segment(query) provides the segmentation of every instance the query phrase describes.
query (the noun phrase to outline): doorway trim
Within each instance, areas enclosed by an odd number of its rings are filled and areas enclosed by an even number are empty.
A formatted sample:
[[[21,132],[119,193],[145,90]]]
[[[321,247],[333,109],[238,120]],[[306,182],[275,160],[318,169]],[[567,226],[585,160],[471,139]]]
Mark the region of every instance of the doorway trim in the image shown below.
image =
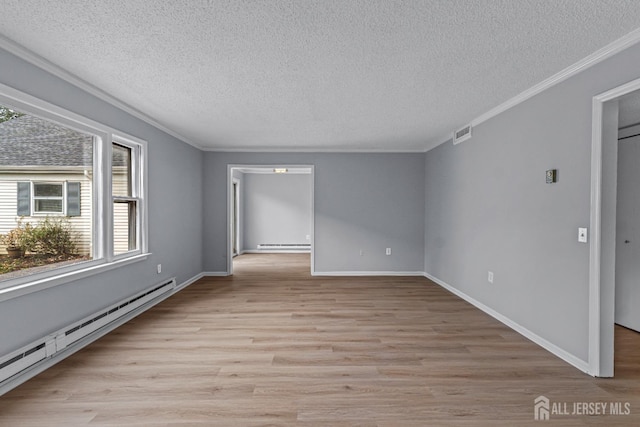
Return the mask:
[[[607,126],[605,115],[605,103],[616,100],[622,96],[640,89],[640,78],[628,83],[593,97],[592,106],[592,135],[590,225],[591,233],[589,263],[589,335],[588,360],[589,374],[599,377],[612,377],[614,373],[613,342],[614,334],[615,292],[615,279],[602,280],[603,273],[615,272],[615,256],[603,256],[602,249],[603,245],[610,245],[611,241],[615,242],[615,232],[611,235],[611,221],[613,221],[615,231],[615,215],[611,218],[611,211],[615,212],[615,197],[603,198],[603,180],[615,180],[614,171],[603,166],[603,144],[613,143],[603,136]],[[608,225],[607,230],[603,233],[603,218]],[[617,134],[614,142],[617,144]]]
[[[240,197],[241,187],[240,180],[232,177],[232,186],[231,223],[231,231],[232,253],[231,251],[232,258],[241,254],[240,247],[240,224],[241,216]]]
[[[227,266],[226,275],[233,275],[233,259],[232,236],[233,195],[233,171],[237,169],[276,169],[280,168],[289,169],[303,169],[307,170],[311,177],[310,182],[311,215],[310,234],[311,253],[310,254],[310,265],[311,275],[315,274],[315,173],[315,169],[314,165],[304,164],[270,164],[266,165],[254,164],[227,164],[227,206],[226,210],[227,214],[226,238],[227,244],[227,249],[226,253],[227,259]]]

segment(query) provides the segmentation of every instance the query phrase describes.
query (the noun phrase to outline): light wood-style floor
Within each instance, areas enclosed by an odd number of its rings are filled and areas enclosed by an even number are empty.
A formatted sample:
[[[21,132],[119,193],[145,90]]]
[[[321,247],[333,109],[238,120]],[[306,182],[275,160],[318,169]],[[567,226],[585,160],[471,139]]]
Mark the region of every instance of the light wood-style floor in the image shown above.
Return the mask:
[[[247,255],[237,258],[234,277],[203,279],[47,371],[0,398],[0,426],[191,426],[195,425],[246,426],[279,425],[322,426],[545,425],[533,417],[534,399],[541,394],[572,409],[573,402],[630,402],[631,416],[589,416],[551,415],[550,425],[640,425],[640,335],[618,327],[616,334],[616,379],[592,379],[425,278],[374,277],[326,278],[309,276],[309,256],[304,255]]]

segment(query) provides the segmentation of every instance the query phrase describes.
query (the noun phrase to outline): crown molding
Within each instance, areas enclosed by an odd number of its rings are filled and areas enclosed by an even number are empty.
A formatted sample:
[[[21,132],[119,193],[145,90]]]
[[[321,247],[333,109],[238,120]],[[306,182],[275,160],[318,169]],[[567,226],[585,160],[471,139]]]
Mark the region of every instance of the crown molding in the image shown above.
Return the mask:
[[[393,149],[327,149],[311,148],[307,149],[281,148],[266,149],[223,147],[204,147],[168,128],[146,114],[123,102],[84,80],[25,48],[4,36],[0,35],[0,47],[16,56],[77,87],[111,105],[184,142],[203,151],[220,152],[265,152],[269,153],[298,152],[353,153],[423,153],[451,140],[451,132],[439,137],[423,148],[403,150]],[[640,42],[640,27],[579,61],[477,117],[470,122],[471,126],[476,126],[510,109],[565,80],[583,71]]]
[[[506,111],[577,74],[640,42],[640,28],[639,28],[618,39],[568,67],[495,107],[474,119],[469,123],[474,127]],[[452,131],[446,135],[444,135],[434,141],[435,145],[426,148],[427,151],[452,139]]]
[[[200,149],[207,152],[234,153],[308,153],[329,154],[333,153],[380,154],[400,154],[423,153],[427,152],[424,148],[408,149],[395,149],[391,148],[387,149],[355,148],[344,148],[346,149],[332,148],[310,147],[309,148],[289,147],[263,148],[265,147],[242,148],[234,147],[208,147]]]
[[[154,119],[142,112],[107,93],[77,76],[65,70],[37,54],[27,49],[10,39],[0,34],[0,48],[37,67],[51,74],[109,104],[131,115],[156,128],[196,148],[202,150],[201,146],[163,125]]]

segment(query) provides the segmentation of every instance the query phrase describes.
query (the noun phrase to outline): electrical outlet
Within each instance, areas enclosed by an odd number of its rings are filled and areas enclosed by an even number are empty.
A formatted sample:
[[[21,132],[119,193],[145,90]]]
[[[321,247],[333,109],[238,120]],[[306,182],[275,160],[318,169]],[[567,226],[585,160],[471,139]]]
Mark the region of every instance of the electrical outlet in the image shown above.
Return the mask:
[[[386,248],[386,255],[391,255],[391,248]]]
[[[494,273],[492,271],[488,271],[488,277],[487,279],[489,283],[493,283],[494,281]]]
[[[310,235],[306,235],[306,240],[309,241],[310,241],[310,237],[312,237]]]
[[[159,264],[157,266],[157,273],[160,274],[161,274],[162,270],[162,266],[163,265]]]

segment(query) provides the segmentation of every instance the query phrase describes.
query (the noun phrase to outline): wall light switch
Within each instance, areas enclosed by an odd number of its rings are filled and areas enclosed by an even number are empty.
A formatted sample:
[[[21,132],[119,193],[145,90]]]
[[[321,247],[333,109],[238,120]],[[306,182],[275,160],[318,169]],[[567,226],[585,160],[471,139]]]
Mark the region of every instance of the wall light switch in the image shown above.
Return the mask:
[[[578,241],[582,243],[587,243],[588,239],[588,233],[587,228],[579,228],[578,235]]]
[[[162,270],[162,266],[163,265],[159,264],[157,266],[157,274],[161,274]]]
[[[488,275],[487,279],[489,283],[493,283],[494,281],[494,273],[492,271],[488,271]]]
[[[391,248],[386,248],[386,255],[391,255]]]

